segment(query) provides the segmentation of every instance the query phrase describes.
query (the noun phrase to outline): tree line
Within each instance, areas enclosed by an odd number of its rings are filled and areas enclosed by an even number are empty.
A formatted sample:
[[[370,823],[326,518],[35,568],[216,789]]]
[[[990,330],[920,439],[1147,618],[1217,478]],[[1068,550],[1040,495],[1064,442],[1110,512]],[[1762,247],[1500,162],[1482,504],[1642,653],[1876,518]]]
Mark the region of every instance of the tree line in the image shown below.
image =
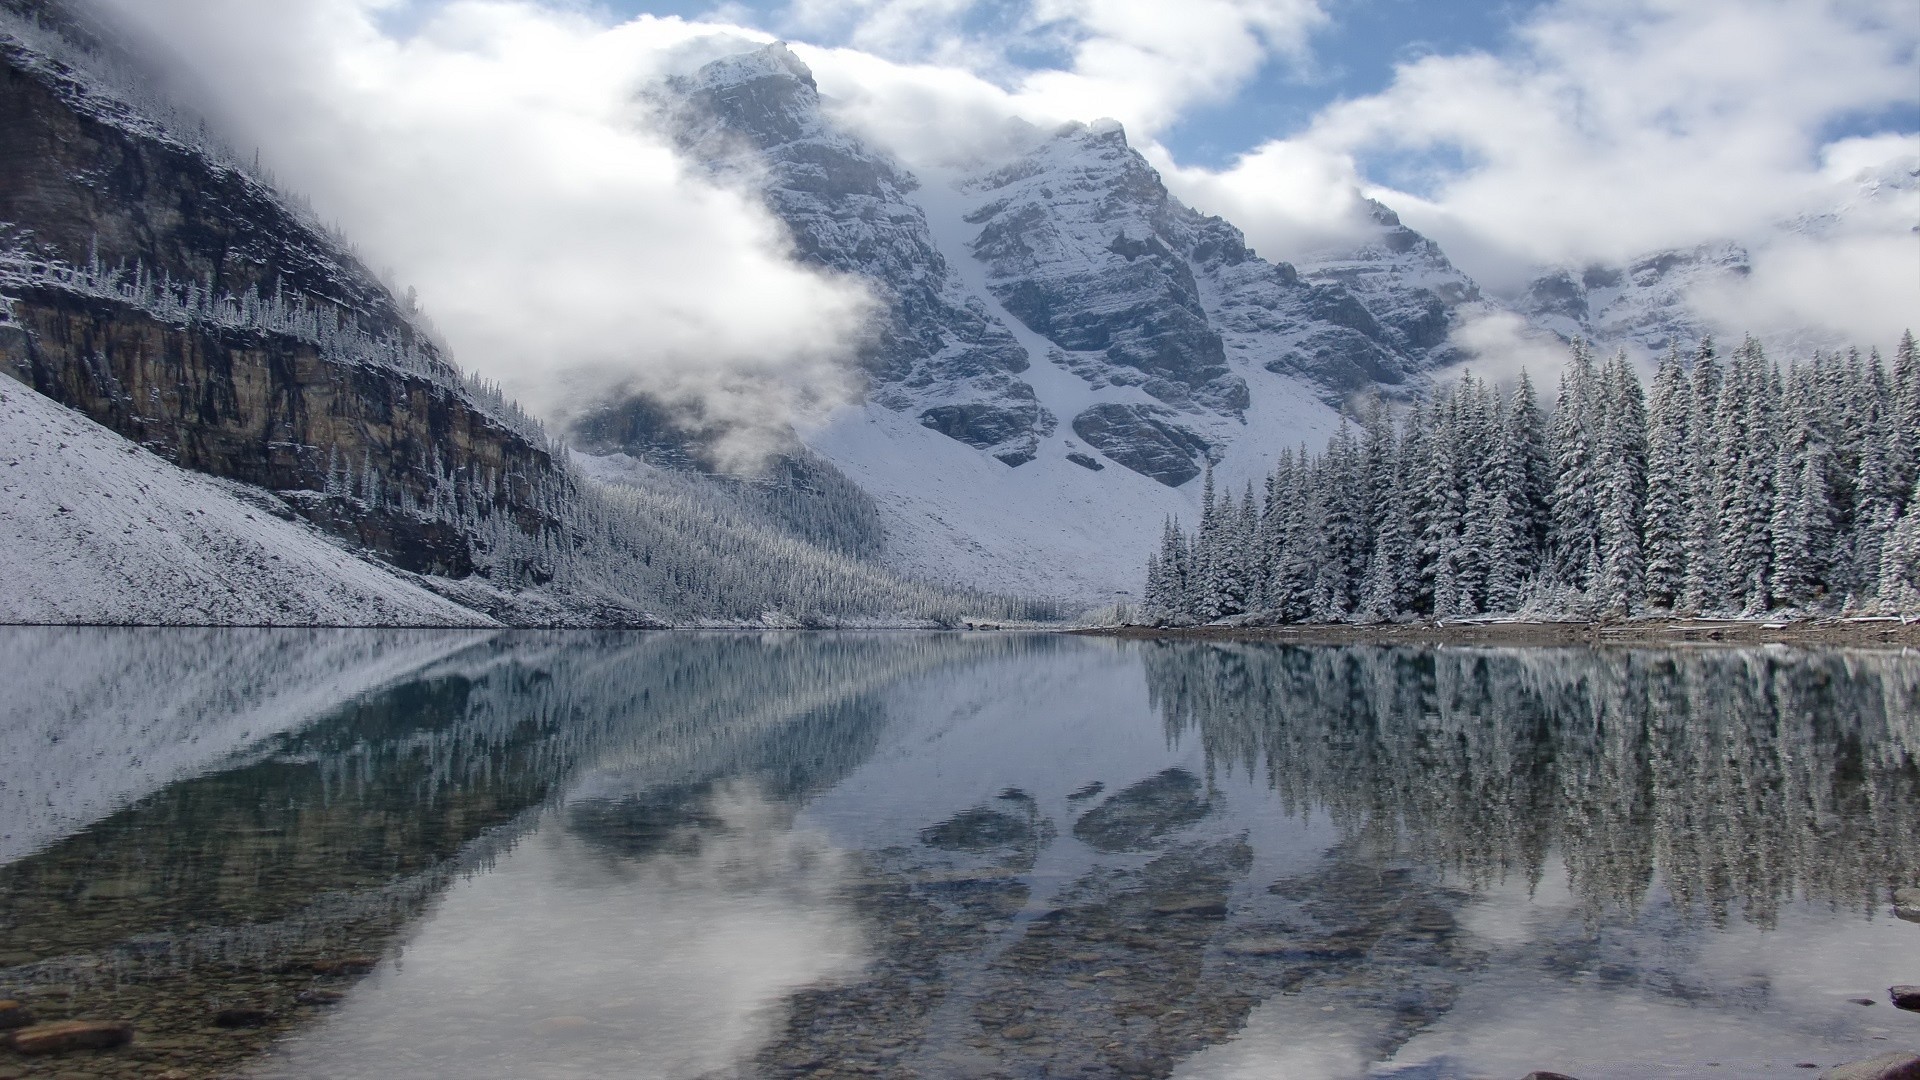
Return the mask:
[[[1398,414],[1376,402],[1355,425],[1345,422],[1322,453],[1284,451],[1261,491],[1217,494],[1208,471],[1198,526],[1189,532],[1170,519],[1147,565],[1144,614],[1158,623],[1204,622],[1246,614],[1286,622],[1374,621],[1507,614],[1601,617],[1667,613],[1729,615],[1920,612],[1920,359],[1909,331],[1889,368],[1877,351],[1821,354],[1781,369],[1751,337],[1723,360],[1709,339],[1689,357],[1670,349],[1647,387],[1625,354],[1600,362],[1577,341],[1549,411],[1524,373],[1509,391],[1467,374]]]

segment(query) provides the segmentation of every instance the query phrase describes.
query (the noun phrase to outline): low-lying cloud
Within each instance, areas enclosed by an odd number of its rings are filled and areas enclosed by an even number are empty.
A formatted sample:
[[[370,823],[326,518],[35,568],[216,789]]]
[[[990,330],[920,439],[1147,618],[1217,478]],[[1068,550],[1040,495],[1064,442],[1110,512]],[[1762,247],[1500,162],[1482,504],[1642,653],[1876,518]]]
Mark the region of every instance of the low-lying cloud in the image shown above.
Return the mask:
[[[1499,46],[1409,61],[1380,92],[1337,102],[1221,170],[1187,167],[1157,139],[1192,110],[1225,102],[1269,64],[1312,73],[1314,36],[1341,12],[1321,0],[862,0],[719,9],[762,28],[644,16],[615,26],[584,4],[522,0],[93,0],[144,27],[196,72],[224,122],[403,284],[412,284],[464,364],[493,378],[552,420],[625,388],[694,404],[708,421],[749,435],[804,421],[859,392],[851,360],[875,303],[860,282],[801,266],[785,231],[752,194],[722,187],[652,131],[638,91],[707,58],[788,33],[841,119],[921,170],[1001,157],[1040,124],[1115,116],[1180,197],[1240,224],[1264,256],[1290,260],[1367,234],[1366,195],[1384,200],[1495,293],[1519,288],[1544,265],[1618,262],[1660,249],[1737,239],[1753,250],[1747,281],[1692,298],[1699,314],[1724,332],[1801,330],[1889,345],[1920,298],[1920,199],[1902,161],[1920,166],[1920,134],[1909,130],[1920,21],[1908,0],[1564,0],[1536,7]],[[1537,342],[1504,321],[1474,330],[1487,358],[1533,354]],[[1882,114],[1889,130],[1839,139]]]
[[[848,362],[873,304],[862,283],[801,266],[785,230],[751,194],[725,189],[675,155],[638,100],[639,91],[666,74],[751,45],[752,32],[648,17],[611,27],[585,17],[525,3],[466,0],[422,11],[369,0],[101,0],[189,64],[218,119],[261,148],[264,161],[345,230],[373,264],[413,288],[464,366],[497,380],[537,412],[562,423],[582,406],[631,389],[697,405],[705,420],[749,439],[817,413],[858,390]],[[402,33],[392,23],[409,14],[426,17]]]

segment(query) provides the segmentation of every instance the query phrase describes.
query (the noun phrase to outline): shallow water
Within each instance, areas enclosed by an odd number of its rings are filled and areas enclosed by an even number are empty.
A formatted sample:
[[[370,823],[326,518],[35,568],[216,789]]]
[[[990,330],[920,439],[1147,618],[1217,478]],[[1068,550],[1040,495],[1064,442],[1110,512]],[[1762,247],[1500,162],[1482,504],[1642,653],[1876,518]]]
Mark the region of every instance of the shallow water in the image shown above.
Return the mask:
[[[0,1075],[342,1077],[1178,1076],[1183,1077],[1513,1077],[1548,1068],[1583,1077],[1787,1076],[1920,1043],[1920,1016],[1891,1009],[1885,987],[1920,980],[1920,925],[1892,917],[1891,890],[1920,883],[1920,657],[1878,651],[1294,648],[956,634],[495,634],[420,632],[0,630],[0,960],[0,996],[20,996],[39,1017],[131,1018],[141,1033],[131,1049],[32,1060],[0,1055]]]

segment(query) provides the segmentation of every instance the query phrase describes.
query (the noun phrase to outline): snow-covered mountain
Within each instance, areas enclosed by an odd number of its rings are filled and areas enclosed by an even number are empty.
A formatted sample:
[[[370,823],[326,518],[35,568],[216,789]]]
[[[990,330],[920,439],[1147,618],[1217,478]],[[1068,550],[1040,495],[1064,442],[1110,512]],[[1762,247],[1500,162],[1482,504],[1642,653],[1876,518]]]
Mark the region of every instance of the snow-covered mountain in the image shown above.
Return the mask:
[[[1595,265],[1577,269],[1557,268],[1535,279],[1515,302],[1516,309],[1534,324],[1567,340],[1586,339],[1606,351],[1629,346],[1658,355],[1677,343],[1683,350],[1714,331],[1708,318],[1697,305],[1701,291],[1727,287],[1752,273],[1751,255],[1745,245],[1728,241],[1651,253],[1622,266]]]
[[[1533,325],[1566,339],[1585,338],[1606,353],[1621,348],[1659,355],[1674,345],[1685,351],[1706,336],[1754,330],[1794,348],[1837,348],[1853,343],[1838,334],[1826,335],[1800,327],[1778,328],[1727,325],[1720,310],[1775,249],[1813,241],[1831,241],[1849,236],[1882,236],[1920,229],[1920,156],[1911,156],[1862,170],[1835,185],[1831,206],[1791,218],[1764,236],[1711,241],[1693,246],[1650,252],[1622,263],[1544,268],[1510,304]]]
[[[918,175],[837,122],[805,64],[777,43],[720,59],[648,93],[677,143],[721,178],[755,189],[788,228],[803,260],[864,280],[884,311],[859,357],[869,385],[865,399],[802,439],[872,496],[882,512],[888,560],[902,570],[968,584],[1093,599],[1135,589],[1138,556],[1170,513],[1191,519],[1199,505],[1198,477],[1211,463],[1231,485],[1263,475],[1280,447],[1323,439],[1339,422],[1338,408],[1355,394],[1406,392],[1428,371],[1455,361],[1451,330],[1485,304],[1473,282],[1383,206],[1372,207],[1378,234],[1350,250],[1306,253],[1299,267],[1258,257],[1234,225],[1181,204],[1113,121],[1025,130],[1014,153],[969,170]]]

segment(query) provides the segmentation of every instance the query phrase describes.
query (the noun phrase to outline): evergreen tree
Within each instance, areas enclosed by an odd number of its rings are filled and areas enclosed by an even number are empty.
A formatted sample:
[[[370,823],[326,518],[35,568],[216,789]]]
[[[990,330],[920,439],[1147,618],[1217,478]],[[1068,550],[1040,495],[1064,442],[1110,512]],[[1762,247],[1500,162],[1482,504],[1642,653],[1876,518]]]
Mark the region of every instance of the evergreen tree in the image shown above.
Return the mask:
[[[1725,592],[1726,569],[1720,542],[1720,518],[1722,474],[1718,457],[1718,420],[1723,379],[1711,338],[1703,340],[1696,352],[1690,381],[1689,448],[1686,480],[1689,502],[1684,550],[1684,577],[1677,610],[1691,614],[1719,608]]]
[[[1882,562],[1878,591],[1880,602],[1884,609],[1902,613],[1920,613],[1920,482],[1909,493],[1906,508],[1888,530],[1882,549]]]
[[[1629,614],[1644,590],[1644,565],[1641,530],[1646,468],[1646,416],[1640,383],[1624,353],[1608,363],[1601,373],[1601,436],[1596,451],[1595,472],[1600,482],[1598,547],[1601,559],[1601,575],[1595,586],[1601,610],[1617,614]]]
[[[1691,402],[1684,364],[1675,346],[1658,367],[1649,409],[1648,458],[1644,520],[1645,584],[1642,601],[1652,609],[1673,609],[1681,596],[1685,582],[1686,544],[1690,490],[1689,469]]]
[[[1550,436],[1554,476],[1551,547],[1558,580],[1582,592],[1591,588],[1599,569],[1601,477],[1597,471],[1595,442],[1601,433],[1598,382],[1595,366],[1584,342],[1575,342],[1569,367],[1563,374]]]

